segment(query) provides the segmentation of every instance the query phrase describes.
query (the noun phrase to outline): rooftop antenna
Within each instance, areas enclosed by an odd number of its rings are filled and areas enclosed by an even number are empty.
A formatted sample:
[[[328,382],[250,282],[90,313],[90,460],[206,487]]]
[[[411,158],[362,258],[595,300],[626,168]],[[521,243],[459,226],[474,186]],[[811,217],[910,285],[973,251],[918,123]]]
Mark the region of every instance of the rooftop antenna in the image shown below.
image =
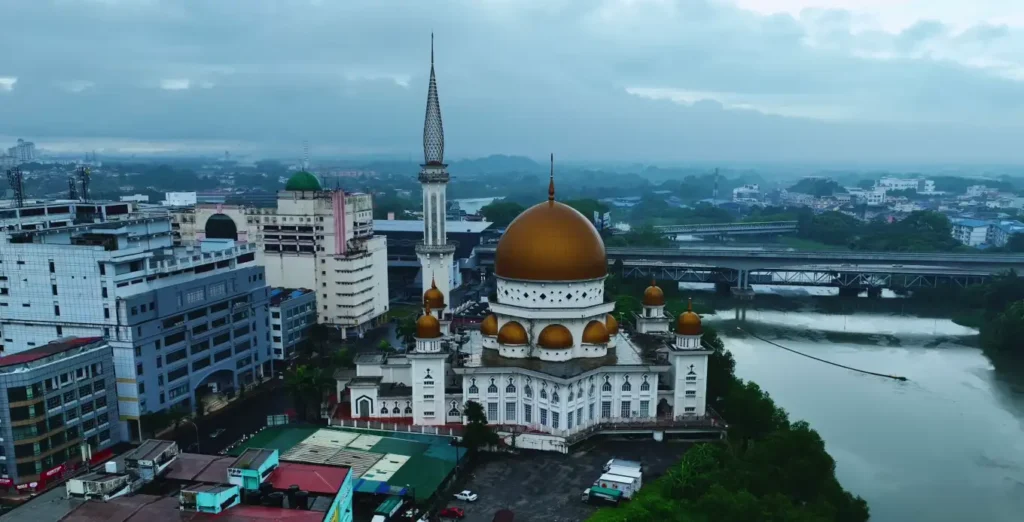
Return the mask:
[[[78,200],[78,192],[76,182],[74,176],[69,176],[67,180],[68,184],[68,199],[73,200]]]
[[[15,207],[20,208],[24,206],[24,197],[23,174],[18,166],[9,169],[6,171],[8,182],[14,193],[14,199]]]
[[[716,167],[714,171],[714,180],[713,199],[716,203],[718,199],[719,189],[719,169]]]
[[[88,167],[83,167],[76,168],[76,173],[81,185],[81,200],[86,203],[89,199],[90,171]]]
[[[308,140],[304,140],[303,145],[303,152],[302,171],[308,171],[309,167],[309,149]]]

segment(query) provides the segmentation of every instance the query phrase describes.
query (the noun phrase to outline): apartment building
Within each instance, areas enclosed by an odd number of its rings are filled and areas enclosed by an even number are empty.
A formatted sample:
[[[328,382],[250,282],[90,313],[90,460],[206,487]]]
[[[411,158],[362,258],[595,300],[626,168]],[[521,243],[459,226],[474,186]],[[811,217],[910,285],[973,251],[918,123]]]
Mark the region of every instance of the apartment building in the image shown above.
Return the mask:
[[[105,220],[97,205],[46,204],[37,208],[0,211],[0,227],[0,348],[5,355],[27,351],[66,336],[106,338],[112,347],[122,439],[138,436],[139,416],[174,406],[194,407],[197,388],[213,384],[220,389],[251,381],[269,371],[270,351],[268,293],[263,268],[256,263],[256,246],[227,240],[202,241],[198,246],[173,247],[170,219],[166,216],[139,216],[107,204],[101,207],[114,218]]]
[[[48,481],[57,480],[78,465],[84,457],[100,451],[120,442],[112,347],[102,337],[61,339],[18,353],[0,357],[0,487],[19,489],[43,489]]]
[[[372,197],[368,194],[322,189],[316,177],[307,172],[297,172],[288,182],[284,190],[279,192],[275,208],[219,204],[200,204],[193,210],[183,210],[174,218],[181,243],[186,244],[193,240],[228,239],[241,244],[254,245],[257,263],[265,267],[268,284],[273,287],[310,289],[316,291],[317,321],[337,329],[343,338],[358,334],[382,321],[388,309],[387,239],[374,233]]]

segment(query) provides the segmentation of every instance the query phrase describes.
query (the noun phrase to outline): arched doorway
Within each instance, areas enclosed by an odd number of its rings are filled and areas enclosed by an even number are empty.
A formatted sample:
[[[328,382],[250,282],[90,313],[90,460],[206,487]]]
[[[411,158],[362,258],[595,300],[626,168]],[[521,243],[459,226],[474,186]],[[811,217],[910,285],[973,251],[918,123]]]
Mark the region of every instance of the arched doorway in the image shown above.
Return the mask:
[[[208,239],[225,239],[238,240],[238,235],[237,226],[230,217],[222,213],[218,213],[211,216],[207,221],[205,227],[205,237]]]
[[[672,407],[668,403],[668,402],[664,397],[658,402],[657,409],[657,417],[672,417]]]
[[[357,399],[356,403],[357,407],[356,415],[361,418],[370,418],[373,406],[373,401],[369,398],[364,396]]]

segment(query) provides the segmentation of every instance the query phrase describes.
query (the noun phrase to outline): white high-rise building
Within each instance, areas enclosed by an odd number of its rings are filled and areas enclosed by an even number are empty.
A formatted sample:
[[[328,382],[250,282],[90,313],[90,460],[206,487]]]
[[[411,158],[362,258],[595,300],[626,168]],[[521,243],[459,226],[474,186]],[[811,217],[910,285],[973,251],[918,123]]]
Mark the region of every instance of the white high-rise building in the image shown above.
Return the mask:
[[[383,318],[388,309],[387,250],[386,238],[374,234],[372,214],[372,196],[362,193],[347,193],[342,190],[323,190],[315,175],[301,170],[292,176],[278,196],[276,208],[215,204],[201,204],[194,209],[180,212],[176,219],[182,242],[188,243],[190,233],[197,238],[225,238],[256,245],[257,262],[265,267],[268,284],[273,287],[312,290],[316,292],[317,322],[337,328],[343,337],[360,334]]]
[[[22,352],[68,336],[106,338],[112,347],[122,439],[138,438],[140,416],[176,406],[195,408],[198,387],[225,389],[252,382],[269,371],[270,349],[267,320],[267,289],[263,268],[257,265],[254,245],[219,239],[204,241],[199,246],[173,247],[169,217],[133,214],[130,203],[56,202],[0,211],[0,353],[7,355]]]
[[[434,67],[433,39],[431,45],[431,64],[423,138],[424,160],[418,178],[422,186],[424,226],[423,241],[417,245],[416,252],[421,264],[422,288],[424,295],[433,288],[440,292],[442,299],[435,303],[434,311],[442,319],[442,332],[447,333],[450,321],[445,317],[445,308],[451,311],[451,283],[455,278],[454,272],[457,268],[454,263],[455,246],[448,243],[446,231],[446,189],[450,178],[444,160],[444,133],[438,97]]]

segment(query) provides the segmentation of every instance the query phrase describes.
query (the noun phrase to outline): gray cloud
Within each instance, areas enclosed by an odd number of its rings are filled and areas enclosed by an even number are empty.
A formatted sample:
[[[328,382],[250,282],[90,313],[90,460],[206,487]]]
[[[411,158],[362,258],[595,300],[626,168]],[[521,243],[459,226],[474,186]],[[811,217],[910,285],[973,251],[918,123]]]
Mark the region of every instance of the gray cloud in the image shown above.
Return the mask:
[[[712,0],[641,1],[529,0],[418,2],[393,0],[330,2],[250,0],[179,2],[153,0],[38,0],[5,7],[8,19],[20,21],[0,33],[0,46],[18,51],[0,56],[0,79],[18,79],[9,89],[0,89],[0,134],[23,135],[45,145],[48,138],[131,138],[143,140],[234,140],[252,143],[271,154],[296,149],[304,138],[324,150],[415,154],[419,149],[431,30],[437,34],[439,88],[451,156],[512,153],[540,156],[551,149],[573,159],[673,160],[952,161],[1018,161],[1024,111],[1024,40],[1019,29],[985,25],[958,32],[939,22],[923,20],[897,34],[853,30],[854,17],[842,10],[805,11],[798,20],[788,15],[762,16]]]

